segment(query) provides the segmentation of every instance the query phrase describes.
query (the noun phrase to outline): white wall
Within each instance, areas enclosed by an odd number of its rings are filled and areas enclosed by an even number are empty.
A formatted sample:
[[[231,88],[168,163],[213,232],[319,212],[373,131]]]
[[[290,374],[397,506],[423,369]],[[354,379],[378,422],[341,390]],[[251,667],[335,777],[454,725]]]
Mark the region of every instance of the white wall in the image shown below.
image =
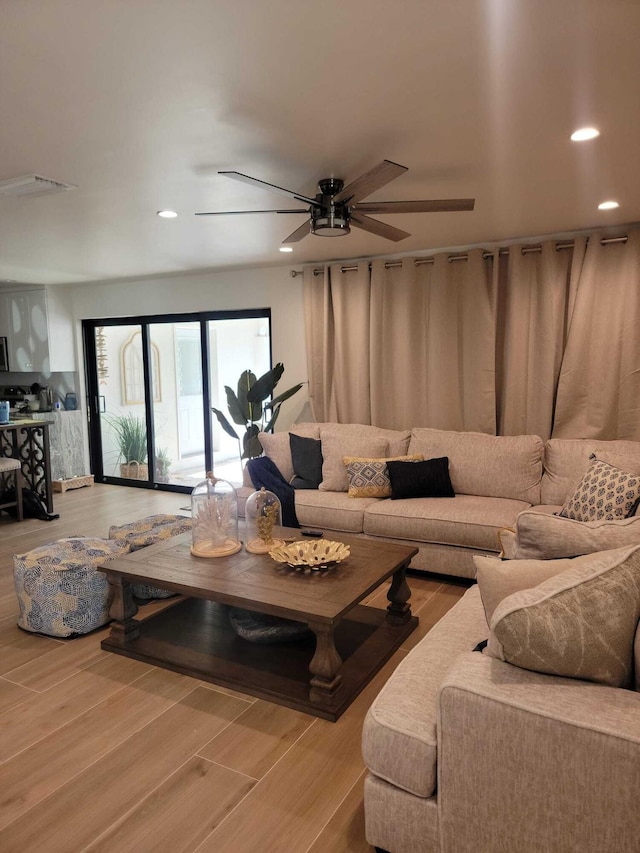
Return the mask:
[[[292,278],[289,266],[179,275],[147,279],[77,285],[72,287],[72,307],[76,328],[78,364],[82,364],[82,340],[80,325],[81,319],[92,319],[219,310],[270,308],[273,363],[284,362],[285,370],[278,392],[307,379],[302,292],[302,277]],[[296,420],[309,419],[308,392],[306,385],[296,396],[284,404],[277,428],[284,431]],[[86,395],[84,377],[80,371],[79,399],[84,400]]]

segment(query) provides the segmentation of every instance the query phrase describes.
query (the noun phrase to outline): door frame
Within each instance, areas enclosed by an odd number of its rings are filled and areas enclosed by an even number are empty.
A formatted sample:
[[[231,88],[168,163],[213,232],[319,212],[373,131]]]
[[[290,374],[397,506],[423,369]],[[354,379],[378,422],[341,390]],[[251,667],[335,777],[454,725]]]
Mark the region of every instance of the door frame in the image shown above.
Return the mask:
[[[82,320],[82,331],[85,375],[87,394],[87,407],[90,465],[94,478],[98,482],[189,494],[192,490],[187,486],[154,482],[155,472],[155,440],[151,365],[152,361],[149,325],[164,323],[200,322],[200,330],[205,469],[210,471],[213,466],[212,419],[210,392],[209,338],[207,332],[208,321],[244,319],[260,319],[267,322],[269,330],[269,364],[273,364],[270,308],[207,311],[187,313],[143,315]],[[144,381],[148,464],[150,477],[148,481],[126,479],[104,473],[100,420],[101,408],[97,356],[95,345],[95,332],[97,327],[116,326],[137,325],[141,326]]]

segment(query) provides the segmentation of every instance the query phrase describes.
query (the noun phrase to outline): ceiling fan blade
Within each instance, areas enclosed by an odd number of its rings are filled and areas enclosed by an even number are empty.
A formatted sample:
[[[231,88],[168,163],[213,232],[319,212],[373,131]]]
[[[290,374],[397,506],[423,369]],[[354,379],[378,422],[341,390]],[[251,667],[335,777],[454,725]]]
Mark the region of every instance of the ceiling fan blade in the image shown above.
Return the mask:
[[[284,209],[278,210],[272,209],[274,210],[256,210],[234,211],[199,212],[196,212],[195,215],[200,216],[231,215],[254,214],[272,213],[283,214],[301,214],[299,213],[307,214],[309,213],[308,209]]]
[[[218,174],[271,191],[286,195],[299,201],[303,201],[315,206],[319,206],[317,201],[313,198],[308,197],[290,190],[285,189],[253,177],[234,171],[219,171]]]
[[[475,199],[441,199],[439,200],[426,200],[383,202],[376,202],[357,204],[355,209],[361,212],[378,214],[383,213],[410,213],[433,212],[462,211],[470,211],[474,210]]]
[[[308,220],[291,234],[284,240],[282,242],[286,244],[300,241],[302,239],[306,236],[311,233],[311,224],[310,220]]]
[[[350,222],[353,226],[393,241],[397,242],[411,236],[410,233],[378,221],[367,216],[360,215],[356,213],[351,213]]]
[[[349,201],[350,204],[355,204],[358,200],[366,197],[402,174],[408,170],[408,168],[384,159],[382,162],[353,181],[338,193],[332,200],[335,203]]]

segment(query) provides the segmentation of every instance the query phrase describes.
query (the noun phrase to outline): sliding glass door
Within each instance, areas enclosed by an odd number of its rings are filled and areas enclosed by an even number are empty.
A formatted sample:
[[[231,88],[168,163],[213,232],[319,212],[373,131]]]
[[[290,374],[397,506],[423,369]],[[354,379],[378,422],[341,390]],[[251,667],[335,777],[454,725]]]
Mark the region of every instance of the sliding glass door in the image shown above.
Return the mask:
[[[225,384],[235,389],[241,372],[249,368],[258,376],[271,368],[270,313],[266,308],[256,311],[226,312],[113,319],[87,320],[83,324],[89,405],[92,470],[98,481],[190,492],[212,467],[219,476],[240,484],[242,472],[238,443],[221,430],[211,412],[211,405],[226,411]]]

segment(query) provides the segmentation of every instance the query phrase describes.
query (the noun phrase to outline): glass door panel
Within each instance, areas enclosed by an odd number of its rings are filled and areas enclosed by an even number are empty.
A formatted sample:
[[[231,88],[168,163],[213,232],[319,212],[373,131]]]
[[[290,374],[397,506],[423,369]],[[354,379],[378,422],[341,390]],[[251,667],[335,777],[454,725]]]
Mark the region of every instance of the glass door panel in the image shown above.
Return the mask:
[[[219,408],[225,415],[241,441],[246,427],[234,423],[228,411],[225,386],[237,391],[238,380],[243,371],[250,370],[258,377],[271,368],[270,330],[269,318],[264,316],[233,319],[211,320],[207,323],[208,333],[210,396],[211,406]],[[212,418],[212,440],[215,474],[237,485],[242,483],[244,459],[241,463],[242,447],[238,440],[231,437],[221,428],[216,419]]]
[[[151,371],[154,387],[159,388],[153,403],[154,444],[155,460],[153,480],[157,483],[187,486],[191,489],[205,477],[205,424],[202,371],[201,322],[162,322],[149,325],[151,353]]]
[[[99,421],[102,469],[104,476],[144,481],[149,481],[149,471],[147,453],[146,402],[142,340],[142,330],[140,325],[111,325],[95,327],[94,335],[98,380],[99,403],[97,414]]]

